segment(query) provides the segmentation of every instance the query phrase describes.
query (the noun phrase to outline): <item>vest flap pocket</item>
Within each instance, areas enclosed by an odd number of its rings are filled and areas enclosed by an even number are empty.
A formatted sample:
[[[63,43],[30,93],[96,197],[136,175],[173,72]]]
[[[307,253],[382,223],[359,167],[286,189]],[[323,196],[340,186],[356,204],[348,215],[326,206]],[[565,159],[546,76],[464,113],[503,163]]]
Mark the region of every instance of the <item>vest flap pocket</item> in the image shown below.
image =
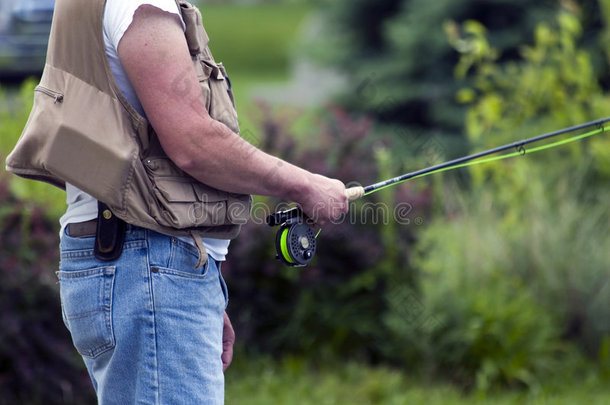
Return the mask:
[[[149,158],[145,159],[145,165],[151,176],[152,181],[165,200],[172,202],[212,202],[225,201],[228,199],[227,194],[204,184],[200,183],[176,166],[169,158],[160,157],[158,158]]]
[[[205,203],[208,202],[214,202],[227,201],[228,197],[226,193],[221,192],[218,190],[208,186],[202,183],[193,183],[193,190],[197,197],[197,201]]]
[[[221,63],[217,64],[204,60],[203,62],[211,71],[210,78],[206,81],[209,88],[209,95],[204,87],[204,97],[208,97],[206,100],[206,106],[211,117],[221,122],[229,127],[234,132],[239,134],[239,124],[233,93],[231,87],[231,83],[224,67]]]
[[[222,64],[216,64],[208,60],[202,59],[201,64],[206,72],[209,72],[207,76],[213,79],[220,81],[224,81],[226,76],[226,70],[222,69]]]
[[[227,218],[231,223],[236,224],[243,225],[247,223],[250,218],[251,214],[252,199],[251,196],[245,195],[236,195],[232,201],[228,204],[227,209]]]
[[[153,217],[168,223],[173,227],[179,229],[206,226],[223,226],[233,223],[227,216],[227,205],[232,197],[228,194],[198,182],[186,173],[178,168],[168,157],[152,157],[144,160],[145,166],[153,186],[157,204],[153,204],[149,208]]]
[[[137,158],[138,145],[133,137],[128,135],[134,133],[133,127],[126,113],[117,106],[117,100],[111,95],[102,92],[96,87],[70,74],[47,65],[41,84],[35,89],[35,100],[37,104],[34,113],[40,115],[32,118],[24,131],[39,142],[36,154],[40,154],[40,165],[55,176],[75,186],[121,212],[125,206],[126,185],[130,177]]]
[[[196,201],[196,197],[193,188],[189,186],[188,182],[180,181],[182,179],[176,178],[159,178],[155,180],[156,186],[163,197],[169,202],[191,202]]]
[[[145,159],[144,163],[147,170],[150,174],[156,177],[186,177],[187,175],[172,162],[169,158],[163,157],[156,158],[149,158]]]
[[[196,63],[194,64],[197,76],[200,82],[204,81],[209,79],[213,72],[213,68],[202,60],[201,59],[200,63]]]

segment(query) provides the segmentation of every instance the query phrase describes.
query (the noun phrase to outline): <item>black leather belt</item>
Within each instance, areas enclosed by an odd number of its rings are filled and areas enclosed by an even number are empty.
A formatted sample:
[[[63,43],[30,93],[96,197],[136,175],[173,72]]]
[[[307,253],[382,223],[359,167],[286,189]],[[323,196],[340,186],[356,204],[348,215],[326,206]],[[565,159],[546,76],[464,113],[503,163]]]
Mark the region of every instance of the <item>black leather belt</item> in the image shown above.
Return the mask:
[[[75,223],[71,223],[67,225],[66,230],[67,234],[71,237],[92,237],[96,235],[97,225],[98,221],[97,218],[85,222]]]

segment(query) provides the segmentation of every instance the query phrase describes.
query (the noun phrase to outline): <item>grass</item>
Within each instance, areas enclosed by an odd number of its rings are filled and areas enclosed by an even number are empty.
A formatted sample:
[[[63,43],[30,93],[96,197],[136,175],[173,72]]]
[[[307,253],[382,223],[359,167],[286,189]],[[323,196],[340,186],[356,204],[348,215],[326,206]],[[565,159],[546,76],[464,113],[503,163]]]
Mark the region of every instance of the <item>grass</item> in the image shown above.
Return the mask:
[[[339,364],[332,366],[314,367],[303,361],[293,359],[277,362],[267,359],[250,359],[241,357],[226,373],[226,404],[231,405],[265,405],[269,404],[284,405],[371,405],[375,404],[400,405],[415,405],[419,404],[434,405],[481,405],[488,404],[511,405],[515,404],[540,405],[607,404],[610,397],[610,387],[594,376],[572,381],[568,384],[551,384],[542,388],[537,392],[501,391],[488,394],[476,393],[465,394],[460,388],[447,383],[437,382],[426,382],[419,378],[410,376],[404,372],[384,367],[371,367],[355,363]]]
[[[230,70],[234,76],[255,78],[259,81],[280,81],[286,79],[292,54],[296,51],[297,34],[304,19],[311,10],[311,6],[304,4],[296,4],[284,3],[280,4],[264,3],[262,4],[203,4],[199,6],[203,16],[204,24],[210,38],[210,47],[217,61],[222,61]]]
[[[263,85],[275,85],[287,82],[290,78],[291,59],[297,51],[299,30],[313,7],[304,3],[297,4],[293,3],[211,4],[200,3],[199,7],[202,13],[203,21],[210,40],[209,45],[217,62],[223,62],[227,69],[233,86],[242,132],[246,129],[254,133],[258,131],[252,120],[252,90]]]

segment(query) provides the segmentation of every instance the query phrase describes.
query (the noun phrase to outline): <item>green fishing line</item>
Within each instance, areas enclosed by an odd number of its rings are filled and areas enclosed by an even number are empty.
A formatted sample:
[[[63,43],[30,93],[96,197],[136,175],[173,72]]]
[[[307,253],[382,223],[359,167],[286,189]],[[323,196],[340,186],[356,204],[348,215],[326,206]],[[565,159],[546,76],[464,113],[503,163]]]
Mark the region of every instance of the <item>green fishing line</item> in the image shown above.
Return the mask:
[[[460,168],[478,165],[480,164],[492,162],[541,151],[546,150],[580,140],[597,134],[605,131],[605,127],[599,127],[601,128],[562,140],[532,148],[526,149],[523,148],[515,152],[503,155],[480,159],[443,168],[390,184],[386,186],[375,189],[364,194],[366,196],[413,179],[420,178],[433,174],[444,172]]]

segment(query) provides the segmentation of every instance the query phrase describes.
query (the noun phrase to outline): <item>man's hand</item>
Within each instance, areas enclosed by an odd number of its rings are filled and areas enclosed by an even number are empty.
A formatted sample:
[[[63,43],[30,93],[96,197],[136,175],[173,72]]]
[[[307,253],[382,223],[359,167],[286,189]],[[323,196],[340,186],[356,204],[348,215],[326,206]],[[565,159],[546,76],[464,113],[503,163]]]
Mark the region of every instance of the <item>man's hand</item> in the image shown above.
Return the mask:
[[[300,204],[304,214],[319,226],[323,226],[328,222],[335,222],[348,212],[349,204],[346,194],[346,190],[344,185],[341,181],[314,174],[308,184],[293,197],[294,201]]]
[[[233,346],[235,342],[235,334],[232,325],[228,316],[226,312],[224,312],[223,341],[223,352],[221,356],[222,361],[223,365],[223,373],[228,368],[232,361],[233,355]]]

